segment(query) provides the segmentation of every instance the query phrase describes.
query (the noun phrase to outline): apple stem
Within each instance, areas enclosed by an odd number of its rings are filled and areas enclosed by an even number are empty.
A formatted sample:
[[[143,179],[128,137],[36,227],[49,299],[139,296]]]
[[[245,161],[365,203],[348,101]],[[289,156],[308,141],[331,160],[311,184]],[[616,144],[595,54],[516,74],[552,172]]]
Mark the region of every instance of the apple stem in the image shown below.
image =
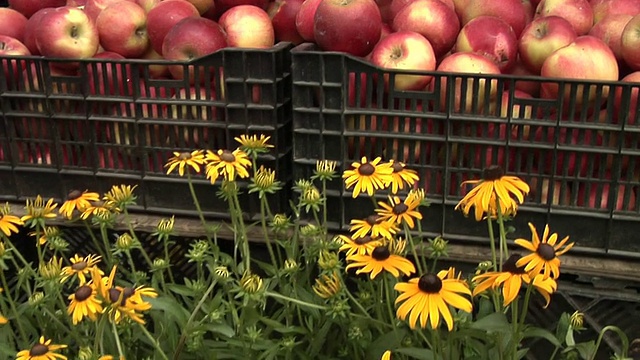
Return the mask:
[[[73,26],[71,30],[71,36],[74,37],[74,38],[78,36],[78,30],[77,26]]]

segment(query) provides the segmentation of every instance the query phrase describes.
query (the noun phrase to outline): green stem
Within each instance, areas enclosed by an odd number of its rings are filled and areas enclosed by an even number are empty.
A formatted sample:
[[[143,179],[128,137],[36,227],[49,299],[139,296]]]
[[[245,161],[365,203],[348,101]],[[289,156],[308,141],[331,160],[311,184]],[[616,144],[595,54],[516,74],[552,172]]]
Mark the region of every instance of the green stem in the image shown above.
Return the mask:
[[[260,197],[261,207],[261,222],[264,236],[266,244],[271,260],[272,264],[276,270],[277,268],[278,270],[279,264],[282,264],[282,259],[278,259],[277,263],[276,257],[274,253],[267,225],[267,217],[265,212],[268,207],[267,201],[265,196]]]
[[[487,216],[488,231],[490,240],[490,244],[492,259],[493,270],[498,272],[497,256],[496,252],[495,239],[493,227],[491,217]],[[500,263],[499,266],[502,267],[502,263]]]
[[[84,342],[73,328],[73,327],[70,328],[60,321],[47,307],[42,307],[43,311],[55,322],[60,326],[66,330],[75,340],[78,344],[80,344],[84,343]]]
[[[497,213],[497,219],[499,227],[500,245],[500,272],[502,269],[502,265],[504,260],[508,259],[509,255],[508,254],[508,249],[507,245],[506,232],[504,224],[504,219],[501,211],[499,199],[498,197],[496,201]]]
[[[237,219],[237,223],[239,224],[240,236],[241,243],[243,251],[243,260],[245,263],[245,270],[250,270],[251,258],[247,234],[243,216],[242,209],[240,205],[237,192],[235,192],[231,198],[234,204],[234,215]]]
[[[142,331],[147,337],[150,341],[156,350],[161,356],[164,360],[169,360],[169,359],[160,346],[158,342],[148,331],[144,325],[140,324],[139,324]]]
[[[326,233],[323,235],[327,236],[328,234],[328,229],[327,225],[328,219],[327,198],[327,192],[326,179],[322,178],[322,186],[323,208],[323,218],[322,227]]]
[[[217,283],[214,279],[200,299],[196,306],[191,313],[189,318],[183,329],[183,330],[174,354],[174,360],[180,359],[180,354],[184,346],[187,339],[188,334],[190,325],[194,320],[197,314],[215,287]]]
[[[111,248],[109,243],[107,230],[105,226],[106,225],[100,224],[100,231],[104,249],[105,251],[106,259],[108,267],[110,267],[114,265],[114,263],[112,257]]]
[[[36,240],[35,242],[37,250],[38,258],[38,264],[43,264],[44,262],[44,255],[42,247],[39,242],[40,234],[40,225],[36,225],[35,230],[35,234]]]
[[[145,249],[144,245],[140,242],[139,238],[138,238],[129,215],[128,211],[126,207],[124,207],[123,212],[129,231],[133,239],[137,240],[136,241],[140,246],[140,251],[144,258],[147,263],[149,269],[152,268],[152,262],[148,254]]]
[[[105,324],[105,321],[107,321],[107,315],[103,314],[100,318],[96,324],[96,331],[93,349],[98,349],[99,348],[101,353],[104,353],[103,342],[102,343]]]
[[[125,250],[125,252],[130,264],[132,272],[133,272],[134,276],[137,276],[137,271],[133,259],[129,250]]]
[[[405,221],[405,223],[403,223],[405,234],[406,237],[411,249],[412,254],[414,257],[418,272],[420,276],[424,275],[423,270],[421,257],[419,257],[410,230],[408,226]]]
[[[88,221],[87,220],[83,220],[83,224],[84,223],[88,233],[96,249],[94,250],[99,253],[102,246],[101,246],[95,234]],[[106,259],[104,260],[108,260],[108,254],[100,254]],[[106,250],[109,251],[108,247]]]
[[[165,260],[167,264],[167,268],[169,276],[170,282],[173,283],[175,282],[174,279],[171,267],[171,260],[169,254],[168,246],[169,240],[169,236],[167,235],[163,237],[163,243],[165,258]],[[163,277],[163,281],[164,283],[164,279]]]
[[[304,301],[293,298],[273,292],[269,291],[266,291],[264,295],[291,302],[302,306],[323,310],[327,310],[329,309],[325,306],[309,303]]]
[[[122,347],[117,329],[115,323],[116,322],[112,322],[112,330],[116,344],[116,345],[120,358],[124,359],[126,358],[122,349]]]
[[[28,340],[26,333],[22,325],[22,321],[20,320],[20,316],[17,310],[13,296],[7,282],[4,271],[0,271],[0,279],[5,293],[5,297],[13,314],[15,318],[22,342],[23,345],[27,344]]]
[[[210,244],[211,242],[211,237],[208,229],[207,222],[204,217],[203,211],[202,211],[200,203],[196,194],[195,189],[193,185],[191,174],[189,169],[187,169],[187,180],[189,189],[195,206],[199,217],[202,224],[205,235]]]
[[[530,300],[531,294],[534,286],[531,284],[529,284],[526,291],[522,310],[520,316],[520,326],[523,326],[525,322]],[[533,282],[533,278],[531,281]]]
[[[394,329],[396,329],[396,323],[397,325],[396,317],[392,308],[392,302],[390,292],[391,294],[390,288],[390,284],[392,288],[393,283],[392,285],[389,280],[387,274],[383,274],[383,283],[385,296],[384,298],[386,303],[386,307],[388,312],[389,317],[389,321],[393,326]],[[395,335],[396,335],[397,338],[397,332]]]
[[[518,318],[519,314],[518,309],[518,304],[519,298],[517,297],[511,304],[512,326],[512,340],[511,359],[516,359],[518,348],[520,336],[519,331],[520,330]]]
[[[610,325],[604,327],[599,333],[595,346],[594,350],[588,360],[595,360],[597,353],[603,339],[604,335],[607,331],[612,331],[616,333],[619,337],[621,341],[621,354],[615,358],[626,359],[628,358],[628,353],[629,343],[628,338],[624,332],[616,326]]]

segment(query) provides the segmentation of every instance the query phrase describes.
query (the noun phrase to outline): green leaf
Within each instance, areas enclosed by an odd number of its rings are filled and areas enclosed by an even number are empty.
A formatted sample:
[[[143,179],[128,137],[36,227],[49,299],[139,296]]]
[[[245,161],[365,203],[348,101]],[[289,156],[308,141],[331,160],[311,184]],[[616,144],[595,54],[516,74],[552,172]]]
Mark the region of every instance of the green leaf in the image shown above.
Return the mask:
[[[157,311],[163,311],[167,317],[173,317],[176,321],[181,327],[185,326],[188,320],[190,314],[173,299],[165,296],[160,296],[156,298],[151,298],[147,300],[152,306],[152,310]]]
[[[411,357],[415,359],[424,360],[433,360],[435,359],[432,350],[425,349],[419,348],[402,348],[394,351],[396,353],[403,354]]]
[[[575,346],[575,341],[574,337],[573,330],[570,326],[565,336],[565,342],[567,345],[568,346]]]
[[[570,315],[567,313],[562,313],[556,327],[556,335],[555,335],[557,339],[565,339],[569,330],[570,322]]]
[[[203,326],[203,328],[210,332],[222,335],[223,336],[231,338],[235,335],[235,332],[233,328],[227,324],[207,324]]]
[[[548,341],[552,344],[557,347],[561,347],[562,345],[560,341],[548,330],[536,327],[527,327],[523,332],[523,338],[542,338]]]
[[[576,344],[575,348],[583,359],[588,359],[592,357],[595,353],[596,351],[595,340],[594,342],[593,340],[588,342]]]
[[[192,290],[191,290],[187,287],[183,285],[173,284],[166,284],[166,288],[170,291],[176,294],[192,298],[194,297],[194,294]]]
[[[367,350],[367,359],[373,359],[380,358],[384,351],[388,350],[392,350],[401,346],[401,342],[407,335],[407,330],[403,328],[399,328],[383,334],[373,341]]]
[[[487,331],[492,331],[501,332],[510,331],[510,325],[504,313],[498,313],[494,312],[476,321],[470,325],[470,328],[475,329],[481,329]]]

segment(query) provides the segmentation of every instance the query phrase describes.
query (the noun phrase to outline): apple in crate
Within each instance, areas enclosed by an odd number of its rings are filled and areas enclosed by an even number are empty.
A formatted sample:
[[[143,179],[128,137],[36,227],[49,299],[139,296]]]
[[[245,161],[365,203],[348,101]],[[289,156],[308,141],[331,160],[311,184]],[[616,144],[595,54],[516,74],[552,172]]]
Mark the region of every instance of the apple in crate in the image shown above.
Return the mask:
[[[186,0],[193,4],[196,8],[201,16],[211,9],[215,7],[215,5],[214,0]]]
[[[601,40],[592,36],[586,35],[577,37],[572,43],[555,51],[544,61],[541,71],[542,77],[572,79],[590,81],[588,80],[618,81],[619,73],[617,61],[611,49]],[[565,103],[569,103],[572,95],[570,86],[566,86],[563,90],[559,89],[559,82],[542,82],[541,87],[541,96],[546,99],[555,99],[559,96],[564,99]],[[583,85],[578,85],[574,94],[578,108],[584,106],[585,96],[584,91],[590,91],[586,99],[590,109],[599,108],[599,104],[595,104],[597,87],[593,85],[587,88]],[[602,90],[602,99],[606,99],[610,87],[604,86]]]
[[[623,31],[622,35],[621,50],[622,56],[626,64],[633,70],[640,70],[640,14],[633,17],[626,25]]]
[[[89,79],[89,88],[92,95],[128,95],[132,94],[133,90],[131,82],[131,68],[129,64],[107,62],[111,60],[126,60],[123,56],[117,53],[105,51],[95,55],[92,59],[102,59],[106,61],[96,63],[92,62],[86,64],[87,68],[87,75]]]
[[[594,18],[594,24],[596,24],[609,15],[622,14],[634,16],[640,13],[640,1],[634,0],[591,0],[590,2],[593,10]]]
[[[296,28],[296,18],[300,8],[304,2],[304,0],[277,0],[269,4],[267,11],[271,19],[275,34],[275,39],[278,41],[283,41],[290,42],[297,45],[305,41],[304,40]]]
[[[227,46],[227,42],[225,34],[219,24],[209,19],[198,17],[190,17],[182,20],[173,27],[167,34],[163,42],[163,54],[165,59],[179,61],[190,61],[215,52]],[[197,82],[201,83],[212,80],[211,78],[205,79],[205,67],[198,67],[199,79],[195,78],[195,72],[196,68],[192,65],[187,66],[179,65],[169,65],[169,71],[174,79],[182,80],[185,75],[185,70],[188,69],[189,83],[193,84]],[[213,70],[209,69],[210,73],[210,77],[213,77]]]
[[[226,12],[228,10],[236,6],[246,5],[250,5],[258,7],[264,10],[266,10],[269,4],[269,0],[216,0],[216,7],[220,13]]]
[[[227,39],[229,47],[250,48],[269,48],[273,46],[275,42],[275,34],[273,25],[269,16],[262,8],[250,5],[240,5],[234,7],[223,13],[219,20],[220,25],[227,35]]]
[[[136,3],[144,9],[146,13],[149,13],[150,10],[158,4],[164,0],[136,0]]]
[[[484,77],[474,78],[470,77],[465,80],[461,78],[470,75],[486,74],[490,77],[501,73],[497,65],[488,58],[478,54],[469,52],[460,52],[451,54],[444,58],[438,66],[436,71],[458,73],[459,75],[455,76],[455,85],[449,85],[454,87],[453,96],[453,109],[447,109],[449,93],[449,88],[447,85],[447,76],[443,76],[438,79],[435,78],[430,82],[429,91],[433,91],[440,81],[440,109],[436,111],[448,111],[468,113],[477,113],[482,111],[485,101],[496,101],[498,94],[497,79],[488,80]],[[478,106],[477,110],[473,108],[474,99],[477,99]],[[463,94],[462,82],[466,80],[466,89]],[[477,86],[477,92],[473,89]],[[490,80],[490,84],[486,83]]]
[[[449,51],[454,45],[460,29],[460,24],[457,15],[454,10],[439,0],[414,0],[402,8],[394,17],[392,23],[392,29],[395,31],[413,31],[422,35],[431,43],[434,52],[437,58],[441,57]]]
[[[66,0],[8,0],[9,7],[21,13],[26,17],[29,18],[39,10],[45,8],[54,8],[61,7],[66,5]]]
[[[214,121],[218,120],[217,108],[210,105],[173,105],[171,108],[171,118],[178,120],[178,125],[180,120],[189,120]],[[196,146],[204,142],[205,144],[209,139],[209,132],[214,130],[204,127],[180,125],[169,130],[176,133],[176,140],[180,135],[180,129],[182,129],[182,137],[188,146]],[[206,87],[191,87],[188,89],[181,89],[177,94],[173,96],[173,99],[183,99],[190,100],[191,103],[205,100],[208,101],[214,100],[216,97],[212,90],[208,95]]]
[[[521,33],[528,21],[527,11],[521,0],[462,0],[460,6],[461,24],[464,25],[473,19],[482,15],[498,17],[504,21],[512,27],[517,38]],[[455,7],[458,8],[458,3]]]
[[[588,0],[541,0],[536,9],[536,17],[551,16],[553,15],[562,17],[571,23],[578,36],[585,35],[587,34],[593,25],[593,10]]]
[[[371,55],[371,62],[375,65],[382,67],[386,69],[426,71],[431,71],[435,70],[436,64],[436,57],[429,41],[421,35],[415,32],[409,31],[400,31],[389,35],[377,43]],[[396,73],[394,77],[394,90],[420,90],[427,86],[432,79],[432,75],[409,75]],[[389,89],[390,74],[384,74],[385,90]]]
[[[147,13],[147,32],[151,46],[156,52],[162,55],[162,47],[165,36],[173,26],[183,19],[189,17],[199,17],[200,15],[196,7],[187,1],[181,0],[165,0],[158,4]]]
[[[374,158],[381,155],[377,148],[378,145],[382,139],[370,134],[359,134],[355,135],[344,135],[347,142],[347,155],[349,159],[359,159],[363,156]],[[366,131],[376,133],[387,130],[386,117],[375,115],[349,115],[345,117],[345,130],[350,132],[355,131]]]
[[[109,51],[117,53],[126,58],[135,58],[143,55],[149,46],[149,40],[146,27],[147,15],[143,8],[131,1],[119,1],[108,6],[99,14],[96,20],[96,24],[99,34],[100,44],[105,51]]]
[[[457,38],[455,45],[455,52],[472,52],[480,54],[487,57],[497,65],[501,72],[508,72],[513,66],[517,60],[518,48],[518,41],[514,32],[511,26],[499,18],[492,16],[479,16],[466,23],[462,28]]]
[[[551,204],[552,205],[569,205],[571,201],[571,186],[567,184],[562,192],[562,182],[557,180],[552,182],[546,178],[541,179],[536,177],[532,177],[529,184],[530,186],[530,192],[528,196],[529,199],[534,202],[539,202],[545,205]],[[538,182],[540,182],[540,189],[538,189]],[[538,191],[540,195],[538,197]]]
[[[18,59],[21,56],[27,56],[31,55],[27,47],[18,40],[12,37],[4,35],[0,35],[0,61],[4,75],[4,77],[7,81],[7,85],[10,90],[17,90],[18,88],[16,83],[19,78],[20,71],[26,67],[26,61]]]
[[[624,14],[612,14],[607,16],[593,26],[589,32],[589,35],[599,38],[609,46],[613,52],[617,60],[621,62],[623,61],[622,50],[622,35],[626,25],[633,17],[632,15]]]
[[[45,8],[39,10],[30,17],[27,22],[24,33],[24,39],[23,43],[29,50],[32,55],[40,55],[36,42],[36,30],[40,21],[45,14],[54,8]]]
[[[570,44],[576,39],[577,35],[572,25],[566,20],[558,16],[544,16],[535,19],[525,27],[519,40],[518,46],[520,58],[524,65],[533,73],[539,75],[544,61],[556,50]]]
[[[544,156],[545,170],[547,174],[562,175],[566,173],[569,177],[577,176],[590,176],[589,170],[592,166],[594,171],[598,170],[602,159],[599,153],[591,152],[585,152],[578,150],[563,150],[544,149]],[[536,130],[534,137],[535,142],[550,145],[557,143],[560,147],[567,146],[586,148],[603,147],[603,142],[602,136],[593,130],[586,129],[579,129],[563,127],[559,128],[556,139],[556,129],[549,127],[541,127]],[[539,159],[538,150],[534,150],[535,158]],[[553,162],[555,156],[556,164],[555,170],[553,167]]]
[[[539,95],[540,87],[540,82],[532,79],[525,79],[525,77],[531,77],[538,76],[539,72],[535,73],[528,68],[523,64],[522,60],[519,59],[514,65],[514,67],[507,73],[518,78],[515,81],[515,89],[536,97]]]
[[[626,125],[633,125],[637,124],[638,99],[640,95],[640,70],[627,75],[621,79],[621,82],[626,83],[633,83],[634,87],[630,89],[628,100],[629,100],[628,111],[628,117],[626,121]],[[623,113],[624,109],[622,108],[623,96],[623,88],[619,86],[620,87],[616,87],[614,98],[614,104],[615,112],[619,118],[625,116]],[[628,134],[630,136],[634,136],[636,135]]]
[[[72,59],[86,59],[92,57],[97,53],[99,45],[99,39],[98,32],[95,25],[83,11],[77,8],[64,6],[55,9],[44,14],[36,28],[36,43],[40,54],[46,57]],[[60,63],[56,66],[75,68],[80,64],[76,63]]]
[[[0,7],[0,35],[3,35],[15,38],[22,42],[24,39],[24,35],[25,29],[28,19],[21,13],[13,9]]]
[[[85,12],[90,19],[95,22],[100,13],[105,9],[112,4],[122,1],[134,2],[134,0],[87,0],[84,9]]]
[[[578,190],[578,194],[577,205],[579,206],[597,209],[609,209],[609,193],[611,185],[608,183],[604,183],[600,185],[596,183],[591,184],[587,200],[586,190],[588,184],[580,183]],[[617,184],[617,196],[614,211],[635,211],[636,205],[636,196],[633,188],[629,188],[623,184]],[[629,199],[625,206],[625,196]],[[608,173],[605,179],[610,179],[610,175]]]
[[[419,164],[423,159],[430,159],[432,145],[429,141],[409,140],[401,140],[395,139],[391,141],[385,140],[392,146],[384,146],[388,157],[392,156],[398,161]],[[433,120],[431,119],[414,116],[395,116],[392,118],[388,116],[390,124],[387,125],[392,133],[417,135],[418,134],[433,134]],[[422,112],[422,107],[419,105],[416,111]]]
[[[339,51],[358,56],[364,56],[370,53],[380,38],[382,23],[380,11],[376,4],[373,0],[323,0],[318,6],[314,18],[314,35],[315,41],[321,49],[328,51]]]
[[[314,19],[316,11],[318,6],[322,0],[305,0],[301,6],[296,16],[296,28],[298,32],[305,41],[310,42],[314,42]]]
[[[158,53],[150,46],[149,46],[147,50],[140,58],[145,60],[149,60],[151,62],[143,66],[149,74],[148,76],[149,78],[156,79],[168,77],[170,74],[168,69],[168,65],[164,61],[164,57]]]

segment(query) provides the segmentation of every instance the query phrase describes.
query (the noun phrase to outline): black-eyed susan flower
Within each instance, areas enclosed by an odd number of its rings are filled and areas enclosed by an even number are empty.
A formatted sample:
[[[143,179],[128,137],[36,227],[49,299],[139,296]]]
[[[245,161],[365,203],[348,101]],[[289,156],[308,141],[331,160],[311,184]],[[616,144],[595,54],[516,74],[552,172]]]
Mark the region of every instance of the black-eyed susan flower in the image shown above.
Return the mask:
[[[114,265],[112,268],[108,277],[101,276],[99,269],[95,266],[91,271],[93,283],[96,289],[98,296],[103,299],[104,311],[108,314],[110,321],[117,324],[126,318],[141,324],[145,323],[143,318],[141,312],[151,309],[152,305],[143,298],[146,297],[157,298],[157,292],[152,288],[141,286],[135,288],[129,287],[121,287],[115,285],[115,276],[118,268]]]
[[[492,166],[483,170],[483,178],[479,180],[472,180],[464,181],[461,186],[469,184],[476,186],[464,196],[456,206],[456,210],[460,208],[466,217],[469,214],[471,207],[474,207],[475,218],[478,222],[486,216],[494,217],[497,213],[498,209],[497,204],[499,203],[499,208],[505,216],[515,213],[518,205],[524,202],[524,197],[530,190],[528,185],[518,177],[505,175],[501,167],[497,166]]]
[[[353,169],[347,170],[343,173],[343,177],[347,189],[353,187],[354,187],[352,196],[355,198],[362,192],[366,192],[369,196],[373,196],[376,190],[384,189],[389,184],[393,170],[390,163],[386,163],[380,164],[381,158],[378,157],[371,161],[368,161],[366,157],[362,157],[360,162],[353,162],[352,165]]]
[[[44,336],[41,336],[38,343],[37,343],[27,350],[23,350],[17,353],[16,360],[50,360],[61,359],[66,360],[67,357],[56,352],[59,350],[67,347],[67,345],[63,345],[53,344],[51,339],[47,340]]]
[[[383,243],[379,239],[368,236],[353,238],[343,235],[339,235],[338,239],[342,244],[339,249],[339,251],[345,251],[345,255],[349,257],[353,255],[365,255],[371,252],[377,246],[381,245]]]
[[[569,236],[564,237],[559,243],[557,233],[550,234],[548,223],[545,227],[542,238],[539,237],[536,229],[532,223],[528,223],[532,234],[532,240],[520,239],[516,239],[514,243],[532,252],[522,257],[517,263],[517,266],[524,266],[526,272],[532,273],[531,277],[539,274],[543,274],[545,278],[551,277],[557,279],[560,273],[560,261],[559,256],[565,253],[573,247],[575,243],[567,244]]]
[[[240,285],[243,291],[248,294],[253,294],[257,293],[263,289],[263,279],[259,275],[255,274],[248,270],[243,273],[243,274],[240,280]]]
[[[391,186],[391,191],[394,195],[400,190],[404,190],[405,185],[409,188],[413,186],[419,179],[416,170],[408,169],[404,163],[391,160],[390,164],[393,171],[388,179],[390,183],[386,186]]]
[[[249,177],[249,173],[247,169],[251,167],[252,164],[246,152],[245,152],[240,149],[237,149],[232,152],[228,150],[218,150],[217,152],[207,151],[205,158],[207,163],[206,168],[206,176],[213,184],[219,176],[223,176],[224,180],[229,181],[235,181],[236,177],[245,178]]]
[[[380,237],[386,239],[392,238],[399,230],[397,224],[385,221],[378,215],[371,215],[364,219],[352,219],[350,223],[351,225],[350,230],[354,239],[361,237],[370,236],[376,238]]]
[[[3,313],[0,313],[0,325],[4,325],[8,323],[8,319],[1,314]]]
[[[577,310],[575,312],[571,314],[570,319],[570,325],[573,329],[580,330],[584,329],[584,314]]]
[[[26,213],[20,220],[30,227],[35,227],[36,225],[45,226],[45,221],[56,217],[55,209],[57,208],[58,204],[54,203],[54,199],[50,198],[46,202],[39,194],[34,201],[27,198],[25,209]]]
[[[370,254],[362,255],[356,254],[346,259],[350,263],[346,266],[346,270],[353,268],[357,268],[356,274],[369,273],[371,279],[373,279],[384,270],[390,273],[395,277],[399,277],[401,273],[408,276],[416,271],[413,263],[402,256],[392,254],[387,246],[381,245],[374,248]]]
[[[66,312],[72,317],[72,321],[74,325],[79,323],[86,317],[93,321],[97,320],[98,315],[102,313],[103,309],[101,302],[97,297],[97,292],[94,284],[82,285],[72,294],[68,298],[70,302]]]
[[[489,289],[495,289],[502,286],[503,305],[507,306],[516,299],[523,284],[532,284],[545,298],[548,304],[550,300],[550,294],[555,291],[555,286],[549,282],[545,282],[540,279],[536,283],[532,283],[532,279],[522,266],[515,265],[522,256],[518,254],[513,254],[504,262],[501,272],[495,271],[485,273],[475,276],[472,280],[476,285],[473,291],[473,296],[477,296]],[[548,279],[554,282],[553,279]]]
[[[170,158],[164,166],[167,168],[167,174],[171,174],[177,167],[179,176],[184,176],[185,170],[186,168],[188,172],[190,167],[192,169],[197,173],[199,173],[202,166],[205,162],[204,150],[196,150],[191,152],[173,152],[174,156]]]
[[[388,350],[384,352],[381,358],[381,360],[391,360],[392,358],[391,356],[392,354],[390,350]]]
[[[18,233],[19,231],[18,226],[24,225],[24,222],[18,217],[13,215],[5,214],[0,214],[0,229],[8,238],[13,233]]]
[[[86,190],[82,192],[78,190],[72,190],[68,195],[66,200],[59,209],[59,213],[68,219],[73,219],[73,214],[76,209],[81,213],[87,208],[90,207],[92,202],[101,200],[99,194],[95,192],[90,192]]]
[[[39,245],[44,245],[51,240],[55,241],[55,239],[60,238],[62,234],[58,226],[46,226],[42,229],[42,233],[34,232],[29,233],[29,235],[34,237],[39,235],[39,238],[37,240]]]
[[[57,281],[61,278],[62,266],[62,258],[58,258],[55,254],[54,256],[50,258],[47,262],[40,262],[38,266],[38,272],[41,277],[45,280]]]
[[[101,256],[91,254],[84,257],[80,257],[77,253],[74,256],[70,258],[71,265],[66,267],[62,268],[61,273],[62,277],[60,281],[65,283],[69,278],[74,276],[78,278],[80,286],[84,284],[88,281],[86,277],[95,267],[100,275],[103,275],[102,271],[95,266],[101,261]]]
[[[313,291],[320,297],[324,299],[330,298],[338,294],[341,289],[341,281],[340,277],[338,273],[334,271],[330,275],[324,274],[317,278],[313,287]]]
[[[314,171],[314,175],[310,179],[317,179],[321,181],[330,181],[337,175],[335,170],[337,165],[337,161],[327,160],[318,160],[316,163],[316,167]]]
[[[259,194],[259,198],[262,198],[267,192],[272,194],[281,189],[280,182],[276,181],[275,176],[275,171],[271,169],[260,166],[252,180],[252,182],[249,186],[249,193],[258,192]]]
[[[106,220],[111,219],[112,215],[120,213],[120,209],[117,208],[111,203],[103,201],[96,201],[86,208],[85,208],[80,216],[81,220],[86,220],[92,217],[97,218],[101,220]]]
[[[395,196],[393,197],[389,197],[389,203],[381,201],[377,204],[381,207],[375,210],[378,214],[381,220],[397,224],[406,223],[410,228],[414,228],[415,224],[415,220],[422,220],[422,214],[417,209],[421,202],[415,197],[406,197],[403,202],[399,197]]]
[[[240,145],[240,149],[247,153],[251,157],[255,156],[261,153],[268,153],[270,148],[275,147],[272,145],[267,143],[271,136],[266,136],[261,133],[259,137],[256,135],[244,135],[244,134],[234,138]]]
[[[401,294],[395,300],[396,305],[401,303],[396,312],[398,318],[403,321],[409,316],[409,326],[415,330],[419,318],[421,327],[426,328],[428,321],[431,329],[438,329],[442,318],[446,324],[449,331],[453,330],[454,323],[450,308],[451,307],[470,313],[472,309],[472,302],[463,295],[470,296],[471,292],[467,284],[454,275],[455,269],[441,270],[437,275],[429,273],[418,278],[414,278],[406,282],[396,284],[393,288]]]
[[[105,202],[105,206],[111,209],[118,209],[117,212],[122,211],[131,205],[135,205],[137,197],[133,193],[137,186],[138,185],[126,185],[122,184],[120,185],[114,185],[103,197],[103,201]]]

